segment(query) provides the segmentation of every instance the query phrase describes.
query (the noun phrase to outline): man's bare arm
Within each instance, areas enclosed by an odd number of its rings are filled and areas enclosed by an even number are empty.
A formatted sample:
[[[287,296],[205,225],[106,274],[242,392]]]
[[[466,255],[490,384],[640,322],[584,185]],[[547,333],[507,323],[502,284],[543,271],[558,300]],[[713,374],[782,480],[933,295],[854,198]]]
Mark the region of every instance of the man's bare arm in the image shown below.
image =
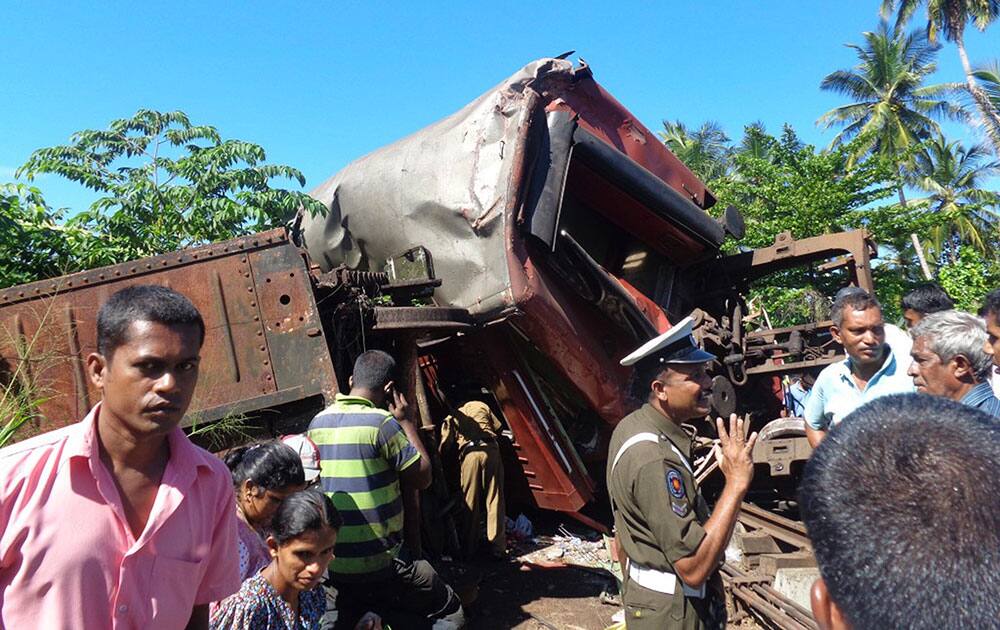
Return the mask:
[[[408,467],[400,473],[400,481],[404,486],[413,487],[420,491],[428,488],[432,480],[432,467],[429,454],[424,444],[418,428],[409,415],[408,411],[409,407],[404,395],[392,387],[393,400],[390,406],[390,410],[404,432],[407,438],[421,456],[415,464]]]
[[[810,445],[813,449],[817,448],[820,442],[827,436],[827,430],[816,429],[812,428],[807,422],[805,426],[806,437]]]
[[[720,467],[726,478],[725,485],[712,515],[704,526],[705,536],[694,553],[674,562],[674,568],[682,581],[691,588],[700,588],[715,570],[732,534],[739,512],[740,506],[750,485],[753,475],[753,460],[752,451],[758,435],[754,432],[747,440],[743,419],[731,414],[730,419],[730,428],[727,434],[721,417],[716,420],[720,443],[715,452]]]

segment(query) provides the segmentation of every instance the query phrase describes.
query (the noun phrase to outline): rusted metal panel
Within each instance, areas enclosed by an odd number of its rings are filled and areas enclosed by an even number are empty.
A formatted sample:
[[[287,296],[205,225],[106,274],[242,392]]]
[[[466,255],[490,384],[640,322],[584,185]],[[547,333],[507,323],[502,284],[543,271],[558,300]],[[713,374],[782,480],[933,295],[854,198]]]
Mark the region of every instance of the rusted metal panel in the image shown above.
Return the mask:
[[[282,228],[237,239],[10,288],[0,292],[0,377],[30,379],[46,420],[33,432],[49,430],[79,420],[100,397],[83,371],[87,355],[96,351],[96,315],[101,305],[117,290],[135,284],[165,284],[187,296],[201,312],[206,326],[199,382],[187,419],[214,420],[231,412],[244,413],[318,394],[331,395],[337,387],[302,257]],[[272,352],[283,359],[273,366]],[[284,294],[291,296],[289,304],[281,303]],[[280,332],[276,323],[286,326]]]
[[[283,247],[271,248],[253,252],[249,256],[254,282],[257,289],[257,303],[264,330],[264,341],[260,344],[262,364],[272,368],[273,387],[282,391],[301,386],[307,393],[323,393],[326,398],[331,398],[336,392],[336,380],[306,265],[302,255],[296,248],[289,244]]]

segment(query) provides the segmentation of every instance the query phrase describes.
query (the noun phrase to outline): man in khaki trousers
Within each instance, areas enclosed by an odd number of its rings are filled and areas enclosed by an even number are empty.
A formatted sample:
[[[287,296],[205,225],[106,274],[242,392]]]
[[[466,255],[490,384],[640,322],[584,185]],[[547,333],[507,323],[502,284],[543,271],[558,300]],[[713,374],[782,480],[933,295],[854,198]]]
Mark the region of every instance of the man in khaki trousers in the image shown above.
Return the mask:
[[[460,465],[460,482],[464,497],[464,511],[461,528],[464,551],[469,558],[474,554],[480,541],[479,526],[484,506],[486,514],[486,537],[490,547],[490,554],[497,559],[506,557],[504,482],[504,470],[496,437],[501,428],[501,423],[486,403],[475,399],[464,402],[453,415],[448,416],[442,424],[440,447],[443,452],[453,445],[457,446]]]

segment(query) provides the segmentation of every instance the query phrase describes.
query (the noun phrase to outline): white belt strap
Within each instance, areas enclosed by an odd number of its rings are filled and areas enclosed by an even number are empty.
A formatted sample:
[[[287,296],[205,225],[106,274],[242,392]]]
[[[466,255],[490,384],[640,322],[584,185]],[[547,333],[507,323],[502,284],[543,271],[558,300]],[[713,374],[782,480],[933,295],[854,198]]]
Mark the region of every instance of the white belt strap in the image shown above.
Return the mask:
[[[612,472],[619,461],[626,451],[631,447],[641,442],[648,442],[659,443],[659,436],[650,432],[644,432],[632,436],[623,443],[615,455],[612,462]]]
[[[668,595],[674,594],[678,580],[674,573],[642,567],[633,562],[629,561],[628,570],[630,580],[648,589]],[[686,597],[705,598],[705,584],[698,589],[691,588],[681,582],[683,592]]]

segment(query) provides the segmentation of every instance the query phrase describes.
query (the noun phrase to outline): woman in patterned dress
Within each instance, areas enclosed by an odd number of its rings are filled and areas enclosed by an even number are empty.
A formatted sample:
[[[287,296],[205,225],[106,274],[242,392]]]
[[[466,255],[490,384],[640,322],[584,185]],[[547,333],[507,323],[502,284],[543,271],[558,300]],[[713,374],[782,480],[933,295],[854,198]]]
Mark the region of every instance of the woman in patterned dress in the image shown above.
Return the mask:
[[[305,480],[301,460],[295,450],[279,441],[273,440],[236,448],[229,451],[224,459],[231,472],[235,489],[238,530],[238,549],[241,582],[255,575],[272,560],[265,543],[270,524],[280,504],[285,497],[304,488]]]
[[[342,520],[330,499],[319,490],[309,489],[292,494],[282,502],[275,515],[267,544],[271,560],[263,570],[244,582],[239,592],[223,601],[212,613],[210,628],[222,630],[316,630],[326,609],[325,593],[321,585],[326,569],[332,559],[338,530]],[[358,625],[359,629],[382,630],[378,616],[368,615]]]

